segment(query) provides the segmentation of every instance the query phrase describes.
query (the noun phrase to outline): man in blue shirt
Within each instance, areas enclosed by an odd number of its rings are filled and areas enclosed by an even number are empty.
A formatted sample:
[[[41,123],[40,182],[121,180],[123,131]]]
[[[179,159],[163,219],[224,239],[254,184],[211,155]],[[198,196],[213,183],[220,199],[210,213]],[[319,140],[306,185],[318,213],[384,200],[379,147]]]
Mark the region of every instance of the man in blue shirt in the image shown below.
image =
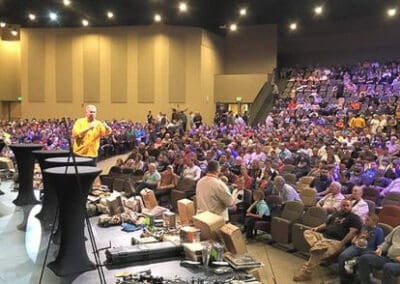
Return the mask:
[[[254,225],[256,221],[266,220],[265,221],[271,220],[270,219],[270,211],[268,206],[264,199],[265,197],[264,192],[257,190],[253,192],[253,199],[254,201],[252,205],[248,208],[244,224],[244,229],[246,233],[246,238],[251,238],[253,237]]]
[[[380,220],[376,214],[372,214],[367,217],[366,222],[359,234],[352,240],[352,245],[347,248],[340,254],[338,258],[339,272],[340,279],[342,284],[349,283],[349,284],[354,282],[353,275],[348,274],[345,268],[345,262],[355,257],[360,256],[367,253],[373,253],[377,248],[384,240],[384,234],[382,228],[376,226]]]

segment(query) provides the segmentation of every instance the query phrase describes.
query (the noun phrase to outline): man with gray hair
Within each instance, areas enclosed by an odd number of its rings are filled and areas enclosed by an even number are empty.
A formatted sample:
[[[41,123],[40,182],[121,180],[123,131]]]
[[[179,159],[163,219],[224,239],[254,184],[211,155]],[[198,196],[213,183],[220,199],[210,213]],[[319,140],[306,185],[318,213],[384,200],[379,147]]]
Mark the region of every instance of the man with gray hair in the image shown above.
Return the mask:
[[[335,181],[330,184],[329,189],[329,193],[317,202],[316,206],[324,208],[329,214],[333,213],[339,210],[340,210],[341,205],[341,201],[345,198],[342,194],[341,191],[342,185],[338,182]]]
[[[281,176],[276,176],[273,183],[273,193],[278,195],[282,197],[284,203],[288,201],[301,201],[301,199],[298,193],[293,187],[286,183],[285,179]]]

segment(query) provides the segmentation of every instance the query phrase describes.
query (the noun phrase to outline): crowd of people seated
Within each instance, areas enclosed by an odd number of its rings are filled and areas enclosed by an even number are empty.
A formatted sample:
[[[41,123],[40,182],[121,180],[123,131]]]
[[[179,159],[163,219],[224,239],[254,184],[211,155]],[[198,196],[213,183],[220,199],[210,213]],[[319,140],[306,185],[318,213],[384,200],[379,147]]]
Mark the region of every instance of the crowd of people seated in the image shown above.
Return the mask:
[[[268,220],[276,204],[266,202],[267,208],[260,201],[272,196],[279,196],[283,205],[290,201],[304,202],[302,191],[309,188],[316,193],[311,199],[311,204],[325,209],[333,217],[342,212],[350,212],[359,218],[360,225],[355,221],[345,229],[339,237],[346,237],[350,227],[356,230],[354,236],[361,231],[361,226],[367,224],[372,212],[369,201],[379,207],[383,198],[391,193],[400,193],[400,92],[400,64],[394,63],[382,64],[366,62],[354,66],[293,68],[282,70],[282,76],[288,79],[286,88],[276,98],[274,106],[264,122],[252,128],[242,119],[237,123],[232,113],[212,125],[205,125],[202,121],[201,114],[196,112],[187,117],[185,111],[173,110],[170,122],[165,114],[159,114],[155,119],[150,111],[145,124],[128,121],[113,121],[109,123],[114,133],[102,141],[100,155],[107,156],[132,151],[127,160],[117,160],[116,168],[128,169],[144,177],[135,183],[136,191],[145,188],[153,189],[160,196],[168,195],[176,187],[180,180],[191,180],[194,184],[205,174],[210,161],[218,161],[221,169],[219,175],[239,201],[243,206],[233,206],[229,211],[231,220],[240,207],[241,221],[245,226],[246,234],[251,239],[254,225],[257,219]],[[13,142],[43,142],[48,149],[68,149],[68,139],[73,120],[66,118],[58,120],[24,120],[13,122],[1,122],[2,135]],[[255,201],[239,199],[248,192]],[[329,219],[323,229],[336,224],[334,220]],[[310,270],[305,265],[307,278]],[[365,262],[361,268],[367,270]],[[343,242],[342,250],[348,244]]]

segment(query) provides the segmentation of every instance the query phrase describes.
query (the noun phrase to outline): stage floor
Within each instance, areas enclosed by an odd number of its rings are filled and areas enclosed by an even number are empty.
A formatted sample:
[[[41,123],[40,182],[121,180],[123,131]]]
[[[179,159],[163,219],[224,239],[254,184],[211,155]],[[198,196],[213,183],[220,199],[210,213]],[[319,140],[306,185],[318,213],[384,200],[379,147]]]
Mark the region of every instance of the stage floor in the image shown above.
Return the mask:
[[[40,205],[23,207],[16,207],[12,202],[18,193],[12,191],[13,187],[13,181],[3,181],[0,185],[5,194],[0,197],[0,250],[4,252],[0,254],[0,284],[6,283],[17,284],[39,283],[41,268],[44,261],[46,249],[50,234],[48,230],[44,230],[39,221],[34,217],[40,210]],[[264,264],[259,271],[263,283],[274,284],[285,284],[292,283],[293,274],[300,268],[305,260],[266,244],[261,235],[260,240],[248,243],[248,251],[256,259]],[[170,260],[161,262],[142,263],[138,265],[132,265],[121,268],[112,268],[104,267],[107,283],[115,283],[115,272],[135,272],[150,269],[155,272],[162,271],[164,276],[169,278],[180,277],[184,280],[190,280],[191,275],[190,271],[186,274],[179,265],[179,261]],[[93,231],[97,242],[98,248],[107,247],[111,241],[112,246],[130,245],[132,234],[121,231],[121,227],[102,228],[97,226],[96,222],[92,222]],[[82,274],[76,278],[72,279],[58,278],[47,266],[44,271],[42,284],[72,283],[99,284],[98,272],[94,270]],[[336,277],[331,275],[328,269],[321,267],[314,274],[314,280],[307,283],[339,283]],[[99,162],[99,166],[106,173],[118,157]],[[51,244],[46,263],[53,261],[56,255],[57,245]],[[18,225],[22,223],[25,214],[27,218],[26,232],[17,229]],[[85,245],[89,256],[93,261],[92,249],[88,240]],[[105,261],[105,253],[100,251],[102,261]],[[40,193],[35,189],[36,194]]]

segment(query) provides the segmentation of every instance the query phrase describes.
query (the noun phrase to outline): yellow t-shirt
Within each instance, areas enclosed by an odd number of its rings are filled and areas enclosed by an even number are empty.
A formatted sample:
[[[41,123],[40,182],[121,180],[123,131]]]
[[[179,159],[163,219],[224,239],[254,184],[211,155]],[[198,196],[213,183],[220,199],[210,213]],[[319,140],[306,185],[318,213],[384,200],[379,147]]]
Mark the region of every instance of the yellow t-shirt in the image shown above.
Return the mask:
[[[77,119],[74,125],[72,132],[74,140],[73,146],[73,150],[76,155],[94,158],[98,156],[98,151],[100,144],[100,138],[111,133],[111,131],[105,128],[102,122],[95,120],[98,122],[94,128],[88,131],[82,135],[78,135],[83,131],[90,127],[90,123],[85,116],[84,118]]]

